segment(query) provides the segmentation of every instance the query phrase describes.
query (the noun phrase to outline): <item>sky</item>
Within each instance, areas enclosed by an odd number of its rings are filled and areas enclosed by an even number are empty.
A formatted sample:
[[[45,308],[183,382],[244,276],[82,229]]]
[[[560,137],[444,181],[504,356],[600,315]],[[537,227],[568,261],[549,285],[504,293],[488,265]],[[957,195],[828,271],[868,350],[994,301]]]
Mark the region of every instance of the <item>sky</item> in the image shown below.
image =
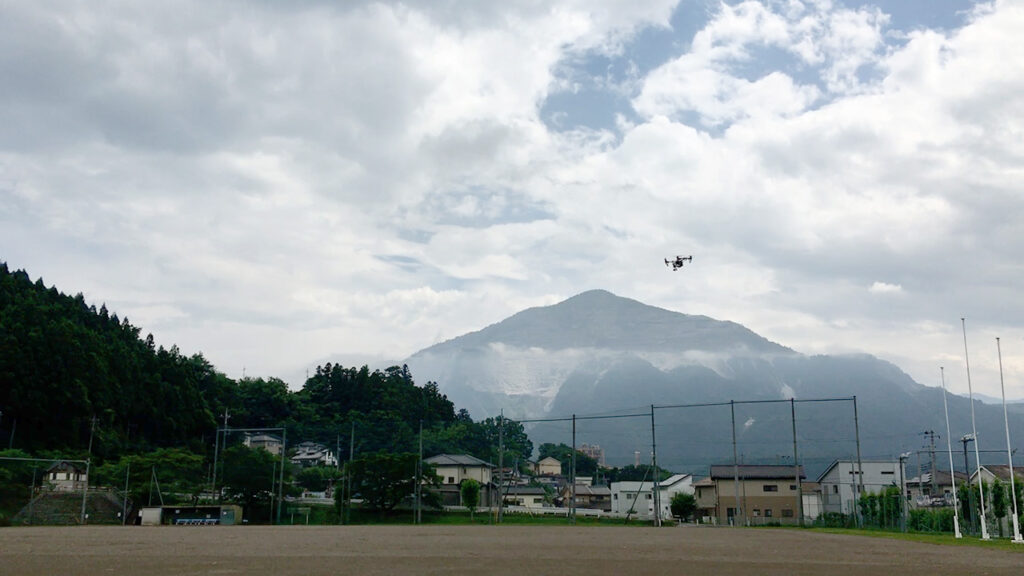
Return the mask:
[[[357,365],[400,360],[429,345],[483,328],[527,307],[548,305],[597,287],[665,309],[734,321],[805,354],[869,353],[894,363],[924,385],[939,386],[941,365],[951,392],[968,392],[961,318],[965,318],[974,392],[999,397],[998,336],[1008,397],[1024,396],[1024,0],[745,0],[555,0],[359,2],[167,1],[0,1],[0,258],[69,294],[81,293],[186,354],[200,352],[227,376],[281,377],[298,389],[307,371],[326,361]],[[693,264],[673,273],[662,260],[692,254]]]

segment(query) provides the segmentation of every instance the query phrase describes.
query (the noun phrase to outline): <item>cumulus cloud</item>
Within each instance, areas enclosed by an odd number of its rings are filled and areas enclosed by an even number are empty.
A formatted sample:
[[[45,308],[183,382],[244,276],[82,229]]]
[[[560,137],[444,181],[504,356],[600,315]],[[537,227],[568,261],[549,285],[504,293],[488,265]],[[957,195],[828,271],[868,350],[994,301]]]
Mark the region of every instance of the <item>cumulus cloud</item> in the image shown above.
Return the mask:
[[[883,2],[778,1],[694,4],[670,2],[318,2],[289,4],[179,2],[152,8],[96,1],[82,6],[45,2],[3,4],[0,13],[0,259],[139,321],[163,343],[206,353],[221,370],[272,373],[337,353],[400,358],[435,342],[486,326],[528,306],[548,304],[590,288],[603,288],[663,307],[738,321],[774,340],[805,352],[862,350],[890,358],[922,380],[958,349],[955,319],[968,315],[981,337],[1002,333],[1008,366],[1024,356],[1011,345],[1024,319],[1017,294],[1024,208],[1018,191],[1024,157],[1024,52],[1018,50],[1024,7],[1009,1],[985,3],[949,26],[894,29]],[[612,66],[628,73],[607,83],[627,105],[603,125],[564,129],[546,122],[539,111],[554,92],[567,93],[562,69],[598,76]],[[694,267],[666,277],[662,257],[694,253]],[[980,382],[989,359],[979,352]]]

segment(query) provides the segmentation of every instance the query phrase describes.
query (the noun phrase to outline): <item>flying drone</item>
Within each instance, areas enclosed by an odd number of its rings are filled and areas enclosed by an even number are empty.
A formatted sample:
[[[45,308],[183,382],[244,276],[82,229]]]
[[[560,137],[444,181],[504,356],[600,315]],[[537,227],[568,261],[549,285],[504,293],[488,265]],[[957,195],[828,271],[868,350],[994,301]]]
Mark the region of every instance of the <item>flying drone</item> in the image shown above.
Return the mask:
[[[674,260],[665,259],[666,266],[671,266],[673,271],[676,271],[684,266],[684,262],[688,262],[692,263],[692,255],[684,257],[680,256],[676,256]]]

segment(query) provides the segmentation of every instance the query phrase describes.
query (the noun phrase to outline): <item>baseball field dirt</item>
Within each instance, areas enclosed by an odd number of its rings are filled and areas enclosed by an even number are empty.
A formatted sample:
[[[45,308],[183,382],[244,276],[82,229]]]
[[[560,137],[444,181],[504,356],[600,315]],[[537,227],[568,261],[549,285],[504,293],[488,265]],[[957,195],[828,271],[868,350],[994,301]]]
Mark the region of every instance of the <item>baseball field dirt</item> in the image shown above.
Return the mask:
[[[0,575],[9,576],[133,574],[150,576],[251,574],[292,576],[359,574],[588,575],[775,575],[868,575],[1021,574],[1024,569],[1024,553],[974,547],[926,544],[887,539],[794,530],[684,527],[655,529],[628,527],[476,526],[188,527],[25,527],[0,529]]]

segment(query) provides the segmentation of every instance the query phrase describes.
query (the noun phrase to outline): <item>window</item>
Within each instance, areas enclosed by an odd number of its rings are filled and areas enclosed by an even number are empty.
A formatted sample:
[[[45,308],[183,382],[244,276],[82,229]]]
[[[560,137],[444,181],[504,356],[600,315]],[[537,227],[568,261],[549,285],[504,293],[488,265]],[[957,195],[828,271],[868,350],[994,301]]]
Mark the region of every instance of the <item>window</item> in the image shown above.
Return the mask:
[[[773,517],[773,510],[771,509],[765,509],[765,517],[769,517],[767,518]]]
[[[448,479],[447,483],[452,484],[456,483],[455,482],[455,478],[453,477],[448,477]]]
[[[881,471],[881,474],[884,475],[894,475],[895,472],[893,471]]]
[[[832,493],[834,494],[838,494],[838,485],[833,485],[832,488]]]
[[[794,511],[791,509],[783,509],[782,512],[782,517],[785,518],[790,518],[794,517]]]
[[[793,484],[790,485],[790,490],[792,491],[796,491],[797,489],[797,485]]]
[[[760,515],[760,509],[756,508],[754,508],[753,511],[753,516],[755,517],[759,517]]]
[[[647,500],[651,500],[652,498],[652,494],[646,494],[646,498]]]
[[[730,507],[726,509],[727,515],[728,518],[732,518],[737,515],[736,514],[736,509],[731,507]]]
[[[613,493],[613,499],[617,500],[619,495],[617,494],[619,493],[615,493],[614,495]]]
[[[626,498],[630,500],[634,499],[634,495],[632,494],[628,494],[627,492],[626,497]]]
[[[763,485],[763,491],[766,492],[777,492],[778,490],[778,486],[773,484],[765,484],[767,485]]]

